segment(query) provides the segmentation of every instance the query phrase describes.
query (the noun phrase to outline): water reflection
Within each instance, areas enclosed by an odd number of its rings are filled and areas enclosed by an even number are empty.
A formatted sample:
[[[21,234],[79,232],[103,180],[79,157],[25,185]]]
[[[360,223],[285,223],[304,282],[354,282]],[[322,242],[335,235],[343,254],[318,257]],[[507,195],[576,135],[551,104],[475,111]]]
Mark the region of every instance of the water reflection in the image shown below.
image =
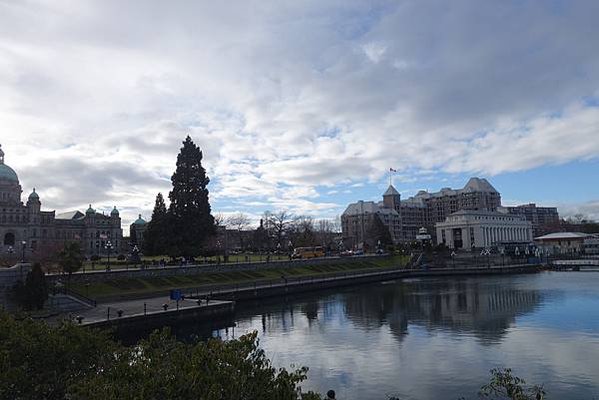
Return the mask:
[[[250,331],[258,330],[261,345],[276,366],[305,365],[310,367],[309,379],[303,388],[323,392],[334,387],[342,400],[384,398],[386,394],[398,395],[403,399],[454,399],[464,395],[474,399],[481,384],[488,380],[488,369],[499,366],[510,367],[529,382],[544,383],[552,398],[584,399],[599,398],[599,384],[596,379],[599,363],[599,273],[546,273],[508,277],[422,279],[354,287],[293,297],[266,300],[238,309],[232,321],[224,321],[212,327],[203,324],[174,327],[178,336],[186,340],[197,340],[210,335],[231,338]]]
[[[321,326],[326,330],[326,322],[341,319],[366,332],[376,331],[384,327],[388,327],[397,340],[401,341],[408,332],[408,325],[419,325],[429,330],[446,329],[461,333],[471,333],[483,341],[493,342],[499,340],[505,335],[517,316],[533,312],[542,302],[542,293],[535,289],[522,290],[504,282],[487,282],[479,280],[449,280],[443,279],[399,281],[340,290],[342,293],[334,292],[312,294],[307,297],[286,298],[275,302],[256,304],[260,309],[252,307],[239,313],[236,319],[243,325],[249,323],[255,316],[256,311],[260,311],[262,333],[278,332],[287,333],[293,330],[295,319],[301,316],[308,326],[312,326],[318,321],[325,324]]]
[[[261,345],[278,366],[305,365],[310,367],[310,378],[305,387],[321,391],[334,387],[343,399],[383,398],[385,394],[399,395],[403,399],[451,399],[466,395],[474,396],[481,384],[487,380],[488,369],[499,366],[509,366],[531,382],[544,383],[554,398],[591,398],[599,396],[599,387],[593,377],[599,369],[599,310],[599,274],[593,276],[541,274],[528,276],[451,279],[424,279],[356,287],[286,299],[273,299],[239,311],[235,318],[238,333],[256,330],[260,332]],[[567,315],[568,327],[560,322]]]

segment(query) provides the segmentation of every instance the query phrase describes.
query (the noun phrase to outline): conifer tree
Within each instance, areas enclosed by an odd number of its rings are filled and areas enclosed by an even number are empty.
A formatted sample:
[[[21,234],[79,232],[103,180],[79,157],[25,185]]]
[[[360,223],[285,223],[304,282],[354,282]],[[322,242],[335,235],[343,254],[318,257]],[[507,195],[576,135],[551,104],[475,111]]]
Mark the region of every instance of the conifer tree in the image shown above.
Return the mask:
[[[143,244],[143,250],[145,254],[152,255],[160,255],[165,253],[166,245],[169,241],[167,236],[168,232],[167,211],[163,196],[160,192],[156,195],[155,205],[152,214],[151,220],[148,224],[144,233]]]
[[[170,204],[168,212],[168,235],[169,239],[167,253],[172,256],[179,255],[192,256],[198,254],[205,240],[215,233],[215,226],[209,202],[209,193],[207,186],[210,181],[201,163],[203,155],[199,147],[195,145],[190,136],[187,136],[177,158],[176,170],[171,179],[173,188],[169,194]]]

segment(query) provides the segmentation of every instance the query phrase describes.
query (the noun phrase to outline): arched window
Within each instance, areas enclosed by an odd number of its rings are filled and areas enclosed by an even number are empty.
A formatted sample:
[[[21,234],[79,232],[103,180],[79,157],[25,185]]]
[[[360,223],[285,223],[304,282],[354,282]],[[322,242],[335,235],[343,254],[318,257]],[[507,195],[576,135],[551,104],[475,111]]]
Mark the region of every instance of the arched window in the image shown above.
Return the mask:
[[[4,237],[4,246],[14,246],[15,244],[15,235],[12,233],[6,233]]]

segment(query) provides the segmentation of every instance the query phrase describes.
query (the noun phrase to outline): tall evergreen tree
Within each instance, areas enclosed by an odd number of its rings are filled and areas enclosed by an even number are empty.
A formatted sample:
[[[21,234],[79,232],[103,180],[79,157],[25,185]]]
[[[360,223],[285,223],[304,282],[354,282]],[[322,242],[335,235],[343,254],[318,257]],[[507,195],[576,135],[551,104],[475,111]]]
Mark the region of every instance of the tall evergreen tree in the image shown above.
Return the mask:
[[[166,245],[168,241],[168,231],[167,210],[163,196],[160,192],[156,195],[155,205],[152,214],[151,220],[148,224],[144,233],[143,242],[143,250],[145,254],[152,255],[160,255],[165,254]]]
[[[205,240],[215,233],[215,225],[209,202],[209,192],[207,188],[209,179],[201,163],[203,155],[199,147],[195,145],[190,136],[187,136],[177,158],[176,170],[171,179],[173,188],[169,194],[170,204],[168,212],[168,234],[169,240],[167,252],[170,256],[181,255],[189,256],[198,254]]]

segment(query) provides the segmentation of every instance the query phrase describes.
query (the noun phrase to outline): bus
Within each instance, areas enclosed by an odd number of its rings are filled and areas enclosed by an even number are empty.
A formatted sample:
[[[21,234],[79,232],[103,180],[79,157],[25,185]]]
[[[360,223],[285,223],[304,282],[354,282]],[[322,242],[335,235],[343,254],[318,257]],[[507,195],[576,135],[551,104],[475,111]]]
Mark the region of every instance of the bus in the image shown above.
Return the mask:
[[[295,248],[291,258],[300,259],[307,259],[321,257],[325,257],[325,252],[323,247],[319,246],[315,247],[301,247]]]

